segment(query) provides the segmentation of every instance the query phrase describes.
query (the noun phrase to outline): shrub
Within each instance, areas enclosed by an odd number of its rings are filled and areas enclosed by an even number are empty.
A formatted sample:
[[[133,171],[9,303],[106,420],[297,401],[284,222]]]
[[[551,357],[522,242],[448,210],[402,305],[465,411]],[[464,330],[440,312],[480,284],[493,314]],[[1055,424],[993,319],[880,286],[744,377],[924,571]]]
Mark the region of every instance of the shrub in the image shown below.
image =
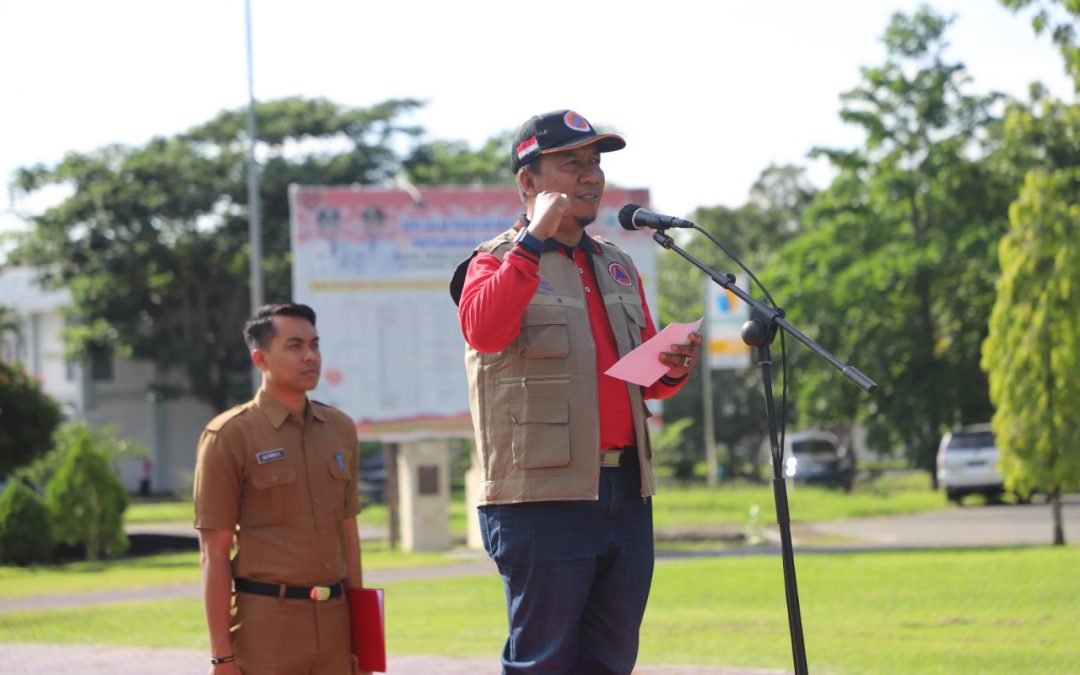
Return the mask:
[[[11,471],[31,462],[48,451],[51,446],[51,437],[61,418],[59,405],[42,391],[38,383],[17,365],[12,366],[0,361],[0,479],[8,475]]]
[[[64,458],[59,468],[49,481],[46,488],[45,501],[53,517],[54,531],[58,540],[64,544],[85,546],[87,560],[97,560],[100,556],[111,557],[122,553],[128,548],[128,540],[123,531],[123,514],[128,504],[125,489],[109,463],[107,449],[100,446],[92,430],[81,424],[73,426],[66,438],[67,444],[62,450]]]
[[[41,497],[19,480],[11,480],[0,496],[0,563],[5,564],[25,565],[36,562],[48,562],[56,546],[51,533],[50,513]]]

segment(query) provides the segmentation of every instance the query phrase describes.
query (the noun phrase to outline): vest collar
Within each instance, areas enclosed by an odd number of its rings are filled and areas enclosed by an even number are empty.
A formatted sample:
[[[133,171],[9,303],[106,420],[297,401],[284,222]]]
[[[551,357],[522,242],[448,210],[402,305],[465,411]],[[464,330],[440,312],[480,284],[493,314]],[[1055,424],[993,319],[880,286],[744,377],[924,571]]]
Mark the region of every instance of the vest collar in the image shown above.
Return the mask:
[[[556,251],[560,251],[572,258],[575,247],[568,246],[560,242],[554,238],[549,238],[544,243],[544,252]],[[584,232],[576,248],[590,254],[597,254],[601,253],[601,249],[598,243]],[[530,221],[526,214],[521,214],[514,226],[514,230],[520,230],[528,226]]]

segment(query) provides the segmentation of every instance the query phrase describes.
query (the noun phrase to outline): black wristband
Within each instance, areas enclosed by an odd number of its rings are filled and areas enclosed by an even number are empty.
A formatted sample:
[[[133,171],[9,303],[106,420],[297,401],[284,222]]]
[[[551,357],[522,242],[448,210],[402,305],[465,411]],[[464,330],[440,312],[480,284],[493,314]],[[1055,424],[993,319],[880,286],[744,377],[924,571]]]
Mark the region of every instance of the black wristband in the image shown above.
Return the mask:
[[[222,657],[211,657],[209,662],[213,665],[217,665],[229,663],[235,660],[235,655],[229,655]]]
[[[523,228],[515,238],[515,242],[521,247],[539,257],[544,252],[544,242],[533,235],[526,229]]]

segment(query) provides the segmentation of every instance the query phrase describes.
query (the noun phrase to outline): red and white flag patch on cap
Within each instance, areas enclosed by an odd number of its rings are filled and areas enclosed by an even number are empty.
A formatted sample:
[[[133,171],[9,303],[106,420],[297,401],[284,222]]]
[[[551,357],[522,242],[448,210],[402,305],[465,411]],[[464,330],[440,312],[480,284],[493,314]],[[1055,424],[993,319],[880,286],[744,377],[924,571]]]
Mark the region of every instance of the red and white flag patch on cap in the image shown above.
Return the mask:
[[[539,144],[536,136],[534,135],[517,146],[516,151],[518,159],[522,159],[523,157],[539,150]]]

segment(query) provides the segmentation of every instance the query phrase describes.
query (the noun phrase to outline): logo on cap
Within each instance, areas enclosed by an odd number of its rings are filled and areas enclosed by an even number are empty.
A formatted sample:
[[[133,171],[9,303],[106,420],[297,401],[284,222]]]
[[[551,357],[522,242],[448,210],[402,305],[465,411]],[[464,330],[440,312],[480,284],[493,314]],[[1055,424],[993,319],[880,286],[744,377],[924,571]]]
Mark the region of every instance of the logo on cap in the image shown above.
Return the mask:
[[[611,277],[618,284],[628,288],[633,286],[631,278],[625,267],[619,263],[614,262],[609,265],[608,270]]]
[[[592,131],[591,127],[585,118],[573,111],[567,111],[563,118],[565,125],[572,130],[583,133]]]

